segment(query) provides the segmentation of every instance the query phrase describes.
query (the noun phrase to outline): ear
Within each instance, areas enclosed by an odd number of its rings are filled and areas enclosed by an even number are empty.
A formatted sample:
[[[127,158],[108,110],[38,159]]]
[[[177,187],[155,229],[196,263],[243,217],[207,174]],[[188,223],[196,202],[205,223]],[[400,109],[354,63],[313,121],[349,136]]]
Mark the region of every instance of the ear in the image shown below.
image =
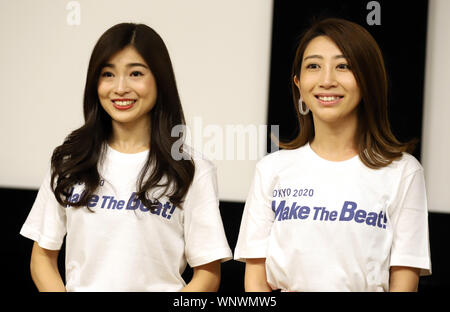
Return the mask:
[[[295,75],[294,74],[293,81],[296,86],[297,86],[299,94],[300,99],[301,98],[300,87],[300,82],[297,76]]]
[[[293,78],[294,83],[297,87],[298,88],[300,89],[299,82],[299,80],[295,74]]]

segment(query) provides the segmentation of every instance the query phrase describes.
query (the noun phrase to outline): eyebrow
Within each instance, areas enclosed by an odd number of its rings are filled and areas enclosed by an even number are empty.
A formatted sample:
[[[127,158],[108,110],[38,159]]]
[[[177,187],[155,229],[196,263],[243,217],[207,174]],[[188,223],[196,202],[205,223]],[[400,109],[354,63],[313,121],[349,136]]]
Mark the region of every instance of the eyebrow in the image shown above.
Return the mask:
[[[319,55],[309,55],[311,56],[307,56],[302,60],[304,61],[308,59],[316,58],[323,59],[323,56]],[[347,58],[343,55],[337,55],[332,58],[337,59],[343,58],[345,59]]]
[[[129,68],[131,67],[138,66],[143,67],[147,69],[148,69],[148,66],[145,65],[141,63],[130,63],[125,66]],[[107,63],[103,65],[102,68],[108,67],[115,68],[115,65],[110,63]]]

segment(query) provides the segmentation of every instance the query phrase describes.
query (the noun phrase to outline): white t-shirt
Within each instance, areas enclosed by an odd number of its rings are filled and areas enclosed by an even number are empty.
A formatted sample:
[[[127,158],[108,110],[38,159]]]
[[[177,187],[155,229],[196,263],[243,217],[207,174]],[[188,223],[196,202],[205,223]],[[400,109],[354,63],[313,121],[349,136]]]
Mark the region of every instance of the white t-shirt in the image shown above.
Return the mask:
[[[428,233],[427,206],[423,170],[418,161],[411,155],[404,153],[402,158],[383,168],[375,170],[364,165],[357,156],[342,162],[328,161],[320,157],[307,145],[294,150],[282,150],[266,156],[257,164],[255,176],[247,199],[234,258],[243,262],[247,258],[266,258],[267,281],[272,288],[287,291],[389,291],[389,266],[404,266],[421,268],[421,275],[431,274]]]
[[[139,200],[134,201],[138,176],[148,156],[148,151],[135,154],[126,154],[116,151],[108,146],[103,164],[98,165],[101,181],[101,185],[92,197],[88,205],[92,212],[86,207],[61,207],[50,188],[50,171],[46,176],[29,215],[20,232],[24,236],[36,241],[43,249],[59,250],[66,234],[66,291],[178,291],[186,285],[181,276],[188,262],[192,268],[220,259],[225,262],[233,257],[226,238],[220,214],[215,166],[207,160],[194,158],[195,166],[195,175],[182,208],[174,207],[165,196],[159,200],[161,204],[154,212],[150,212]],[[83,185],[77,185],[72,192],[71,201],[75,202],[83,189]],[[148,193],[156,196],[158,189]]]

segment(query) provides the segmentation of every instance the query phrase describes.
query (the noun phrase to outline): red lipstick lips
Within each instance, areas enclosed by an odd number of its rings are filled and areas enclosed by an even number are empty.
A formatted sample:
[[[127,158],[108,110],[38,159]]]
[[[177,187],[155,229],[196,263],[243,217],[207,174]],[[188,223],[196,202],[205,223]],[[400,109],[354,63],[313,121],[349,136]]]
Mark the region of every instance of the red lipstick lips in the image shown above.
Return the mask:
[[[119,110],[127,110],[133,107],[136,101],[137,100],[131,99],[114,99],[116,100],[112,100],[113,104],[114,107]]]

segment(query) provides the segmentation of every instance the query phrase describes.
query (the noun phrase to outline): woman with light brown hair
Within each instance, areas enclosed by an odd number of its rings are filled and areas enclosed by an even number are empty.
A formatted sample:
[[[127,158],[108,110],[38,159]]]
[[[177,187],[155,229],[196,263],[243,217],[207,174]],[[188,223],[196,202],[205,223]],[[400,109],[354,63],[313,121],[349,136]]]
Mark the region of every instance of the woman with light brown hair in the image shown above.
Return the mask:
[[[360,25],[341,19],[325,19],[312,26],[304,35],[298,45],[292,68],[292,88],[300,129],[298,136],[290,142],[279,144],[285,149],[264,157],[257,165],[255,176],[247,199],[234,258],[246,262],[245,287],[247,291],[260,291],[278,289],[287,291],[417,291],[419,276],[431,273],[429,249],[426,196],[423,169],[418,161],[412,156],[413,142],[400,143],[391,132],[387,112],[388,98],[387,77],[381,52],[373,37]]]

